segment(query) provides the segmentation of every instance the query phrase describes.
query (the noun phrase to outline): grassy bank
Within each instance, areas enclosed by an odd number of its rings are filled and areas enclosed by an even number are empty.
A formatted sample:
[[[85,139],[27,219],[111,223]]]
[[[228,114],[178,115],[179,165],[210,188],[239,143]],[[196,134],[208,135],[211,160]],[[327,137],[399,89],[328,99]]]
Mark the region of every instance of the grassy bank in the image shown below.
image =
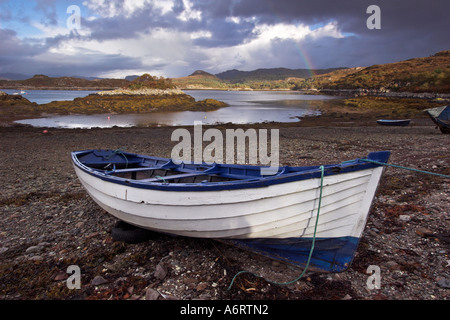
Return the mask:
[[[432,108],[444,105],[445,104],[438,101],[434,101],[421,99],[395,98],[368,96],[363,96],[361,97],[342,99],[318,101],[316,107],[324,114],[332,115],[333,114],[344,114],[363,117],[367,116],[372,117],[384,117],[393,119],[408,118],[418,118],[425,117],[424,112],[425,109]]]

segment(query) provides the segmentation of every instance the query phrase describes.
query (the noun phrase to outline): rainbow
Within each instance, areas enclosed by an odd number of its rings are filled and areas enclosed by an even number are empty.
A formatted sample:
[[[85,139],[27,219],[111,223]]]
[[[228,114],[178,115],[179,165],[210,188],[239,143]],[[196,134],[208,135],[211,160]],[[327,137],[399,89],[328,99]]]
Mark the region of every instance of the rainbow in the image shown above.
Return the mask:
[[[311,58],[308,55],[306,51],[302,47],[298,41],[296,42],[295,43],[295,48],[299,55],[304,65],[308,71],[309,73],[309,77],[313,77],[316,75],[314,71],[315,69],[312,62]],[[280,23],[281,23],[286,20],[282,18],[282,14],[278,12],[276,11],[278,11],[275,5],[270,1],[266,1],[266,2],[269,7],[271,11]]]
[[[312,62],[310,58],[307,54],[305,50],[303,49],[299,43],[297,43],[295,44],[296,50],[299,54],[300,57],[304,63],[308,71],[309,75],[311,78],[315,76],[314,68]]]

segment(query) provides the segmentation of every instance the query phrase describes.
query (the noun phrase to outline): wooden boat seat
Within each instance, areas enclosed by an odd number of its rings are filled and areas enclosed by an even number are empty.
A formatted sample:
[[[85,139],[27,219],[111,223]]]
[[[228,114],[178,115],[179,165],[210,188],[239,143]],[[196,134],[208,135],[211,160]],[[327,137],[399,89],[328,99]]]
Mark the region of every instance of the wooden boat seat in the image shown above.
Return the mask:
[[[178,174],[174,175],[157,177],[146,179],[139,180],[137,181],[144,182],[163,182],[163,183],[168,180],[172,180],[176,179],[193,177],[205,175],[207,175],[210,173],[200,172],[196,172],[194,173],[188,173]]]
[[[117,169],[106,173],[109,174],[126,173],[140,172],[145,171],[156,170],[161,169],[163,170],[167,168],[160,166],[156,166],[158,167],[145,167],[133,168],[121,169]]]

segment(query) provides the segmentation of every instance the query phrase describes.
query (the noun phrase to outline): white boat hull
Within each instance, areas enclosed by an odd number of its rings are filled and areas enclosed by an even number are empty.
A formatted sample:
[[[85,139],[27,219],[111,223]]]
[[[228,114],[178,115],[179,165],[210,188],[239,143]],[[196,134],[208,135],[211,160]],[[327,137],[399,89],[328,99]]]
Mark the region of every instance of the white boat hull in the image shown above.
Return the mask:
[[[165,191],[133,187],[100,179],[74,166],[80,181],[94,200],[105,210],[119,219],[131,224],[154,231],[190,237],[224,239],[240,239],[273,238],[280,239],[296,237],[307,238],[313,237],[320,192],[320,178],[296,181],[256,188],[213,191]],[[372,168],[324,177],[319,221],[317,226],[316,237],[321,238],[361,237],[378,183],[382,173],[383,167]]]

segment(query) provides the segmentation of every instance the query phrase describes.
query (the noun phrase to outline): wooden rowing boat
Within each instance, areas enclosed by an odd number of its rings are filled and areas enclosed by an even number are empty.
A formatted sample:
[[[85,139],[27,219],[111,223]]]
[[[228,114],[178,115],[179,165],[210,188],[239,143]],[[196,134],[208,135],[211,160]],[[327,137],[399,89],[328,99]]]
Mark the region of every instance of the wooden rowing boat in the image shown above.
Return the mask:
[[[364,228],[383,168],[382,164],[387,162],[390,152],[386,151],[370,153],[368,157],[331,165],[300,167],[283,166],[273,175],[262,175],[260,166],[222,164],[192,163],[177,164],[173,160],[110,150],[88,150],[72,152],[72,160],[77,176],[91,197],[105,210],[122,221],[142,228],[164,233],[182,236],[218,239],[281,260],[303,267],[313,240],[316,244],[310,266],[314,269],[327,272],[337,272],[345,270],[352,260]],[[320,218],[316,221],[320,202]]]

